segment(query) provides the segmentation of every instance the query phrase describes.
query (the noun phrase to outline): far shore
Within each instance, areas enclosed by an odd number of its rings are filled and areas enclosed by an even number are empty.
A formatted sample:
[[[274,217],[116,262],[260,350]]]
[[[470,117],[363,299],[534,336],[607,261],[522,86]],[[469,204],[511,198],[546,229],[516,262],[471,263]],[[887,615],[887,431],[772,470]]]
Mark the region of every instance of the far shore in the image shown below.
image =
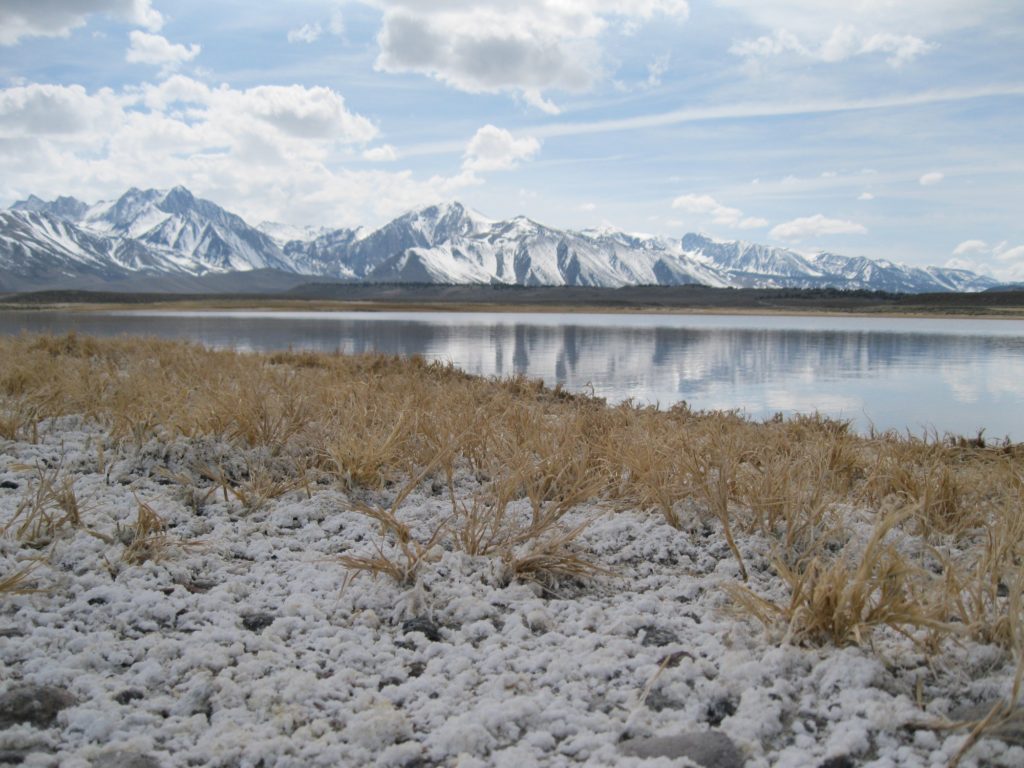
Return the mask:
[[[978,312],[957,312],[928,310],[912,311],[885,311],[808,309],[804,310],[768,308],[763,309],[712,307],[687,308],[675,307],[636,307],[520,305],[460,304],[412,304],[372,302],[318,302],[296,301],[261,304],[250,302],[186,302],[174,301],[141,307],[136,304],[104,304],[94,305],[56,304],[37,308],[44,309],[87,313],[109,311],[141,312],[162,311],[246,311],[291,312],[295,311],[384,313],[389,312],[440,313],[460,312],[471,313],[554,314],[622,314],[724,316],[751,316],[864,317],[987,320],[999,319],[1016,320],[1024,319],[1024,309],[1017,310]],[[0,309],[12,309],[11,305],[0,305]]]
[[[340,283],[310,283],[282,291],[187,293],[93,290],[50,290],[0,295],[0,308],[28,308],[91,311],[146,309],[177,310],[346,311],[373,312],[402,311],[417,312],[605,313],[780,315],[897,317],[1024,318],[1024,290],[959,293],[906,294],[875,291],[844,291],[828,288],[801,289],[783,288],[766,289],[718,288],[697,285],[620,287],[471,285]]]

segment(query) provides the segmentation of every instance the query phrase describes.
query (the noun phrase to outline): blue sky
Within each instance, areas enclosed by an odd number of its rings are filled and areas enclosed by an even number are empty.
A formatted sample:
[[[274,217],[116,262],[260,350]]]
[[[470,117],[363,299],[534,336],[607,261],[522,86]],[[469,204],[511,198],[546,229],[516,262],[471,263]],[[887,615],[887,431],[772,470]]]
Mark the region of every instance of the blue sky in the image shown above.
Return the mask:
[[[338,226],[379,224],[407,209],[443,199],[459,199],[494,219],[523,214],[558,227],[609,226],[676,237],[690,230],[811,251],[822,249],[918,264],[960,265],[1024,281],[1024,4],[1003,0],[518,0],[369,0],[263,3],[142,0],[6,0],[0,7],[0,206],[29,195],[71,194],[90,202],[118,195],[127,188],[184,185],[250,220]]]

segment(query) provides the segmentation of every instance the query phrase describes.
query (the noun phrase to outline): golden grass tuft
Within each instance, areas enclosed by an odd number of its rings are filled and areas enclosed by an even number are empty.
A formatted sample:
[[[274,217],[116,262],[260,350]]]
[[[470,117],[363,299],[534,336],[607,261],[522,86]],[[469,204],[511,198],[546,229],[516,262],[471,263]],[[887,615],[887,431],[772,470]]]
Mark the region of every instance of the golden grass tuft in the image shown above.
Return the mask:
[[[875,628],[884,625],[903,631],[907,628],[952,632],[956,628],[944,620],[943,606],[929,594],[927,573],[900,553],[894,544],[886,542],[886,536],[910,514],[904,511],[892,513],[880,520],[862,549],[831,556],[821,551],[803,557],[791,564],[780,558],[776,558],[775,569],[790,588],[789,602],[781,605],[766,600],[741,587],[733,586],[731,590],[736,600],[767,626],[780,622],[786,627],[786,637],[793,642],[836,645],[865,644]]]
[[[165,521],[150,505],[136,498],[137,506],[137,514],[135,524],[131,527],[124,530],[122,535],[125,545],[121,558],[122,562],[132,565],[136,565],[149,561],[158,562],[164,558],[171,546],[176,543],[168,534]]]
[[[10,595],[29,594],[41,591],[28,585],[29,579],[33,571],[39,566],[42,560],[36,559],[26,566],[19,568],[4,576],[0,576],[0,595]]]
[[[221,440],[250,462],[246,473],[215,465],[174,476],[198,511],[214,490],[252,510],[294,487],[311,493],[310,478],[352,491],[383,492],[401,483],[393,504],[360,508],[381,525],[381,540],[373,551],[345,555],[347,566],[408,581],[439,545],[497,559],[525,579],[544,572],[568,575],[595,571],[565,515],[584,503],[648,510],[679,531],[716,519],[745,577],[744,544],[755,537],[775,548],[775,573],[788,586],[790,600],[769,604],[749,590],[733,590],[741,605],[807,642],[864,643],[877,626],[926,629],[939,638],[969,635],[1012,649],[1021,643],[1020,567],[1024,560],[1024,451],[1019,446],[888,433],[857,436],[847,423],[814,416],[755,423],[733,412],[699,412],[682,405],[663,411],[628,403],[611,408],[599,399],[553,390],[525,377],[485,381],[443,364],[373,355],[350,356],[290,351],[267,355],[239,353],[156,339],[95,339],[73,335],[0,338],[0,438],[28,440],[53,417],[76,413],[101,424],[113,439],[106,451],[124,451],[179,437]],[[81,524],[72,487],[50,470],[45,469],[3,533],[40,542]],[[414,537],[401,509],[412,488],[428,482],[451,495],[452,514],[421,539]],[[879,535],[864,544],[843,533],[851,509],[870,521]],[[138,541],[162,536],[158,522],[140,513],[147,528]],[[454,478],[471,475],[479,484],[463,498]]]
[[[80,505],[73,486],[73,479],[62,474],[62,467],[47,468],[37,463],[34,481],[17,505],[13,515],[0,531],[4,535],[12,534],[18,540],[37,548],[45,546],[64,531],[83,527]]]

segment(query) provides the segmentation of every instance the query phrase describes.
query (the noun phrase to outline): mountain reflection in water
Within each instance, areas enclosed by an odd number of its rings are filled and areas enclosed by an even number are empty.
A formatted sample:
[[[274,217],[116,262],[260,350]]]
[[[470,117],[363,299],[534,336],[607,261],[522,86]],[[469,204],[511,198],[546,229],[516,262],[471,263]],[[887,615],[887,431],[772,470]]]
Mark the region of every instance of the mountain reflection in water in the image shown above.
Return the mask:
[[[99,335],[140,334],[190,339],[212,346],[250,350],[305,349],[354,353],[374,351],[450,362],[469,373],[502,377],[520,374],[618,402],[627,399],[666,407],[683,399],[697,409],[738,409],[754,418],[768,418],[775,413],[814,412],[853,420],[857,428],[895,429],[920,434],[926,429],[972,435],[984,427],[989,437],[1024,438],[1024,321],[833,317],[454,313],[159,312],[104,313],[0,312],[0,332],[75,330]]]

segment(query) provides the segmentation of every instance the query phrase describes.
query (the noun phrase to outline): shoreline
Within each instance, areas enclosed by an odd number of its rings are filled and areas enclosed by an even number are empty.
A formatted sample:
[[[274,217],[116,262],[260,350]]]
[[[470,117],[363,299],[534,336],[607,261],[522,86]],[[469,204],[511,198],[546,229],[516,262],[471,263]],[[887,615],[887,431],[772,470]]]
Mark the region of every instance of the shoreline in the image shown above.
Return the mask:
[[[816,309],[725,307],[670,307],[648,306],[624,307],[593,305],[504,304],[444,302],[425,303],[351,301],[347,302],[328,302],[312,300],[279,301],[271,300],[265,302],[216,300],[212,301],[189,301],[147,302],[145,306],[134,303],[62,303],[31,305],[0,304],[0,311],[57,311],[73,313],[114,312],[178,311],[331,312],[362,312],[368,314],[390,312],[431,313],[560,314],[570,315],[577,314],[697,316],[748,316],[827,317],[972,320],[1024,320],[1024,309],[955,312],[926,309],[917,311]]]
[[[801,768],[825,764],[1016,766],[1024,759],[1016,714],[972,729],[1000,701],[1012,700],[1021,663],[1024,533],[1017,480],[1024,472],[1024,450],[886,436],[857,438],[840,423],[817,417],[756,424],[731,414],[611,406],[522,379],[486,381],[443,365],[384,357],[216,351],[174,342],[70,336],[0,339],[0,643],[1,748],[32,765],[90,766],[133,757],[141,765],[234,764],[432,766],[656,765],[713,750],[715,766]],[[50,702],[38,717],[16,703]]]
[[[131,309],[145,306],[170,309],[244,309],[325,311],[516,312],[570,313],[719,314],[785,314],[790,315],[923,317],[939,316],[960,317],[1024,318],[1024,291],[961,293],[906,294],[871,291],[842,291],[835,289],[729,289],[695,285],[673,286],[629,286],[618,288],[597,288],[573,286],[538,286],[403,284],[313,284],[302,285],[282,293],[255,291],[240,293],[140,293],[58,290],[0,296],[0,307],[58,306],[62,308]]]

